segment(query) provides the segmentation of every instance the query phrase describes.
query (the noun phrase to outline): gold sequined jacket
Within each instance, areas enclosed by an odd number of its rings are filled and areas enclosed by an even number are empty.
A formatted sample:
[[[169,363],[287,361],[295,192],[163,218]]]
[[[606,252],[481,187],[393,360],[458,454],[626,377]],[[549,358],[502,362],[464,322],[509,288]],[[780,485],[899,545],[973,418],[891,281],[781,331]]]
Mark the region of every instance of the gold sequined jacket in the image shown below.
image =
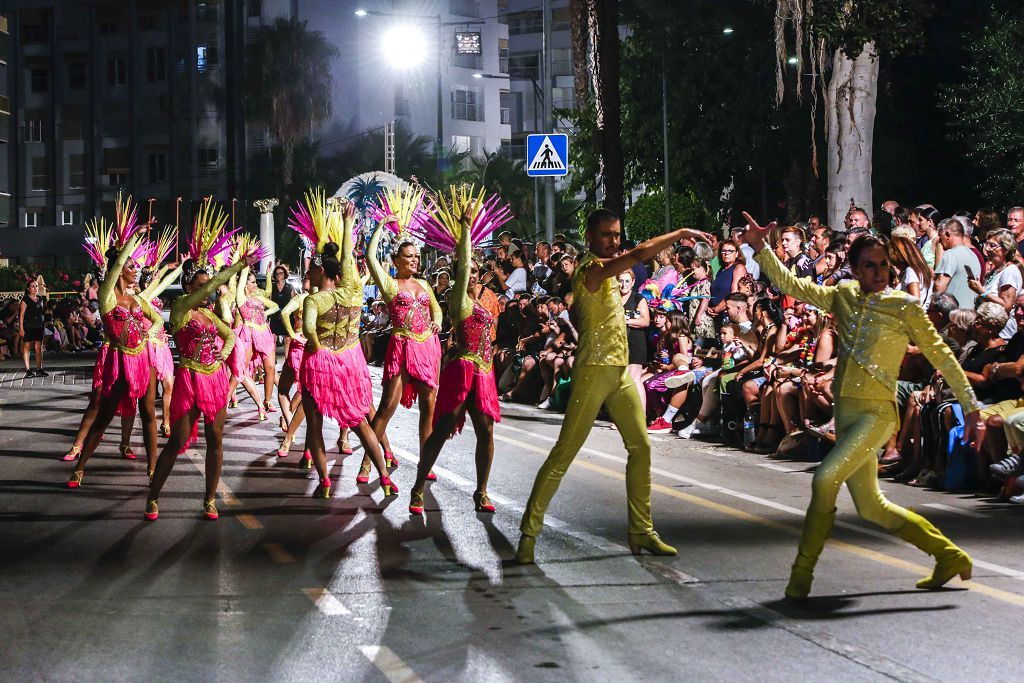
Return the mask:
[[[590,292],[586,286],[586,274],[589,268],[604,268],[603,264],[593,252],[588,251],[572,275],[575,314],[578,320],[579,341],[573,366],[613,366],[624,367],[628,365],[628,350],[624,309],[615,279],[610,277],[602,279],[600,288],[595,292]]]
[[[945,379],[966,413],[981,409],[962,368],[945,342],[941,338],[918,301],[904,292],[890,289],[873,294],[864,294],[856,281],[845,281],[834,287],[816,285],[809,279],[799,279],[788,271],[769,248],[764,248],[754,256],[762,269],[780,291],[833,314],[839,342],[834,391],[835,397],[895,402],[896,384],[908,342],[915,344]]]

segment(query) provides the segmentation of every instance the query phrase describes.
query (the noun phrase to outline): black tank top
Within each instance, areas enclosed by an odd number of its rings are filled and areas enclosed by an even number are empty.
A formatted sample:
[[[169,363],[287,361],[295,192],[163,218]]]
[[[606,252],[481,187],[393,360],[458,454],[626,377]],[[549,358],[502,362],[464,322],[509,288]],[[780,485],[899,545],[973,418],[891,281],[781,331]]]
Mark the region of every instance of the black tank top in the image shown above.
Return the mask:
[[[26,306],[24,318],[24,327],[27,329],[42,329],[44,321],[44,317],[43,302],[41,297],[37,297],[35,302],[27,295],[22,299]]]
[[[642,363],[646,361],[647,341],[645,331],[638,328],[627,326],[627,345],[631,363],[635,362]],[[636,311],[641,295],[634,290],[623,304],[624,312],[627,319],[635,317]],[[644,360],[635,360],[640,358]]]

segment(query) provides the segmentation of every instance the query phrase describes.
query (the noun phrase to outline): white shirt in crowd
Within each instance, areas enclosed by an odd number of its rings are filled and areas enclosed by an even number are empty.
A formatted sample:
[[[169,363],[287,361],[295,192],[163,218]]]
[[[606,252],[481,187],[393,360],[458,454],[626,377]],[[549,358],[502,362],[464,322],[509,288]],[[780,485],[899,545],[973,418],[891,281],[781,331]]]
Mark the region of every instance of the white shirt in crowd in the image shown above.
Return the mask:
[[[1008,287],[1013,287],[1019,295],[1022,291],[1022,286],[1024,282],[1020,269],[1014,263],[1007,263],[994,277],[986,278],[983,296],[991,294],[998,297],[1001,291]],[[1007,323],[999,335],[1003,339],[1009,339],[1017,332],[1017,325],[1012,310]]]
[[[919,285],[918,299],[923,306],[927,306],[927,303],[931,295],[933,287],[929,286],[927,290],[923,287],[919,276],[914,269],[908,266],[904,271],[899,287],[901,291],[909,292],[909,285],[915,283]]]
[[[746,259],[745,268],[753,280],[759,280],[760,276],[760,266],[754,259],[755,252],[751,246],[745,242],[740,245],[740,248]]]
[[[505,281],[506,293],[510,298],[519,293],[527,292],[528,286],[528,282],[527,273],[525,268],[520,267],[513,270]]]

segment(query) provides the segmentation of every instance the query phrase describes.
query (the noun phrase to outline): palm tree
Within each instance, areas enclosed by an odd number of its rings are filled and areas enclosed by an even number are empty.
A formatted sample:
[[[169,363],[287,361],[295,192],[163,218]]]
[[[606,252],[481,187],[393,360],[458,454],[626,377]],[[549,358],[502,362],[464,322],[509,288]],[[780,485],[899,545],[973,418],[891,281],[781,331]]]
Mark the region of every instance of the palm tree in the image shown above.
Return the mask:
[[[314,128],[326,122],[331,116],[331,91],[333,82],[330,73],[330,62],[339,55],[338,50],[329,43],[322,32],[307,30],[307,22],[281,18],[271,26],[260,28],[247,48],[244,91],[247,114],[250,119],[265,121],[274,139],[280,144],[283,153],[282,178],[285,188],[292,184],[295,145],[310,135]]]

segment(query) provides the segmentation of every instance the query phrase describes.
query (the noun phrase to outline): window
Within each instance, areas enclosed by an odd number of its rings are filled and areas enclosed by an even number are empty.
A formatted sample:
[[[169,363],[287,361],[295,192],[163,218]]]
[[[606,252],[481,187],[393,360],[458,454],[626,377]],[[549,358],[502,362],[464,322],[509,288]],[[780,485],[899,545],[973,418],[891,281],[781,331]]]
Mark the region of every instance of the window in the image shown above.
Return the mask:
[[[31,143],[32,142],[39,143],[43,142],[43,132],[44,122],[42,118],[27,118],[24,128],[23,142]]]
[[[507,74],[509,67],[509,58],[508,39],[501,38],[499,41],[499,74]]]
[[[570,30],[570,16],[568,7],[554,7],[552,10],[552,31],[566,31]]]
[[[127,59],[123,56],[116,56],[108,58],[108,68],[107,72],[108,78],[108,85],[113,86],[124,86],[127,82]]]
[[[100,35],[107,36],[115,34],[117,31],[117,23],[116,19],[104,19],[99,21],[99,31]]]
[[[131,149],[122,147],[123,148],[107,148],[103,149],[103,169],[102,173],[107,176],[107,180],[110,187],[119,187],[127,184],[132,163]]]
[[[552,88],[553,107],[560,109],[575,109],[575,92],[573,87]]]
[[[62,114],[61,119],[61,134],[64,140],[82,139],[82,128],[80,107],[75,104],[64,104],[61,109]]]
[[[552,59],[552,75],[557,76],[573,75],[573,71],[571,57],[571,49],[551,49]]]
[[[143,13],[139,15],[138,22],[140,32],[141,31],[152,31],[157,30],[159,23],[159,17],[157,14],[147,13]]]
[[[462,86],[454,86],[451,94],[452,108],[452,118],[457,120],[484,121],[484,113],[482,103],[483,97],[479,89]]]
[[[537,80],[540,75],[540,61],[539,54],[535,53],[522,53],[509,55],[509,74],[512,79]]]
[[[197,21],[204,22],[216,22],[218,18],[217,13],[217,6],[215,2],[210,1],[198,0],[196,7],[196,13]]]
[[[164,81],[166,78],[166,50],[162,47],[149,47],[146,52],[147,81],[151,83]]]
[[[217,47],[214,45],[199,45],[196,49],[196,63],[197,69],[200,73],[204,73],[209,68],[218,64],[218,58]]]
[[[454,54],[452,61],[452,66],[477,70],[482,70],[482,55],[472,54]]]
[[[81,90],[87,88],[87,66],[85,61],[81,60],[72,60],[67,63],[68,88],[71,90]]]
[[[452,138],[452,151],[455,153],[465,153],[471,151],[472,141],[471,136],[453,135]]]
[[[34,157],[31,164],[32,172],[31,185],[31,189],[35,191],[46,191],[50,190],[49,175],[49,166],[46,157]]]
[[[115,188],[126,186],[128,182],[128,174],[125,172],[113,172],[107,174],[108,186]]]
[[[219,165],[219,150],[215,147],[211,148],[200,148],[198,151],[198,165],[201,167],[211,168]]]
[[[24,214],[24,221],[23,225],[27,228],[33,228],[38,227],[39,219],[39,211],[26,211]]]
[[[530,11],[528,12],[519,12],[508,15],[508,31],[509,35],[517,35],[535,33],[541,33],[543,26],[543,16],[541,11]]]
[[[60,210],[60,221],[59,225],[64,226],[69,226],[78,224],[81,220],[82,212],[81,208],[68,208]]]
[[[44,93],[48,92],[49,86],[49,71],[45,68],[35,67],[30,69],[30,89],[32,93]]]
[[[167,178],[167,160],[165,151],[151,152],[148,155],[148,182],[153,184],[166,182]]]
[[[45,27],[40,24],[29,24],[27,23],[22,25],[22,39],[25,44],[40,43],[47,43],[47,33]]]
[[[68,185],[69,189],[82,189],[86,187],[85,158],[85,154],[70,154],[68,158]]]
[[[262,0],[247,0],[247,13],[248,17],[253,18],[261,17],[262,13]]]

